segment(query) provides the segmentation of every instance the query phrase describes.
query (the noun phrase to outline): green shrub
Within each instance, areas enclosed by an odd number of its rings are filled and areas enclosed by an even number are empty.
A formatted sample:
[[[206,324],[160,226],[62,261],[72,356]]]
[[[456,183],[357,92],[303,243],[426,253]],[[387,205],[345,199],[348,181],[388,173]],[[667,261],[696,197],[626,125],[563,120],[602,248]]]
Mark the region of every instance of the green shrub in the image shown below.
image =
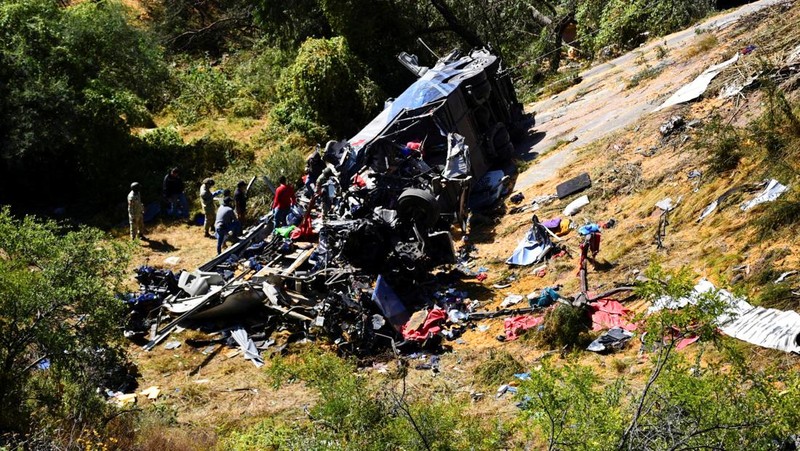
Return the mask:
[[[742,137],[733,125],[723,123],[722,118],[715,115],[703,128],[694,144],[695,149],[706,152],[709,156],[708,159],[710,170],[716,173],[723,173],[735,169],[739,164],[744,154],[744,150],[742,146]]]
[[[31,217],[13,219],[7,208],[0,210],[0,247],[4,256],[0,261],[0,321],[4,336],[0,343],[0,358],[4,363],[0,368],[0,430],[7,432],[32,432],[45,436],[60,428],[80,428],[97,420],[109,410],[97,388],[116,388],[123,381],[124,353],[120,345],[123,304],[114,296],[121,289],[127,266],[129,249],[117,243],[108,243],[101,231],[85,228],[68,230],[52,222],[42,222]],[[36,362],[46,358],[50,363],[49,370],[36,369]]]
[[[589,316],[585,308],[574,307],[559,303],[551,310],[549,310],[545,317],[542,330],[534,336],[536,340],[544,346],[553,347],[570,347],[583,345],[587,342],[590,325]]]
[[[311,132],[323,127],[330,127],[330,131],[337,136],[347,136],[357,131],[377,108],[377,87],[369,78],[365,67],[351,52],[342,37],[327,39],[309,39],[303,43],[295,60],[286,70],[281,78],[278,88],[281,104],[277,107],[272,117],[292,131],[304,133]]]
[[[490,350],[488,359],[480,363],[475,372],[478,383],[488,387],[495,387],[513,380],[513,375],[524,371],[524,367],[516,358],[506,351],[500,351]]]
[[[232,105],[232,100],[235,96],[236,88],[230,79],[229,75],[224,72],[222,67],[212,65],[207,59],[190,64],[186,69],[176,71],[175,75],[179,86],[179,96],[174,99],[170,105],[170,109],[174,114],[177,121],[181,124],[191,124],[207,117],[214,117],[221,114]]]

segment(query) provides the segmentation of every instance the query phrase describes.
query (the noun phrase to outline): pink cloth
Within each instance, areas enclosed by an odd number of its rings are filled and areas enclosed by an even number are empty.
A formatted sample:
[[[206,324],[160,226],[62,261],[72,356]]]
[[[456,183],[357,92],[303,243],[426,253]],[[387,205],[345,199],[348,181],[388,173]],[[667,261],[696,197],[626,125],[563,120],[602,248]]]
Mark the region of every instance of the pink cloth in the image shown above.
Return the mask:
[[[612,299],[602,299],[589,304],[592,311],[591,316],[594,331],[609,329],[617,326],[630,331],[636,329],[635,325],[628,322],[626,318],[629,315],[630,311],[617,301]]]
[[[687,347],[695,342],[699,340],[699,336],[692,336],[694,337],[685,338],[681,339],[676,346],[676,350],[681,350]]]
[[[505,341],[511,341],[516,339],[519,337],[520,333],[535,327],[543,323],[545,317],[541,316],[522,315],[504,319],[505,337]]]
[[[435,308],[428,312],[426,319],[418,329],[412,330],[408,330],[410,320],[406,324],[401,327],[401,332],[404,338],[408,340],[423,341],[436,334],[441,331],[441,325],[447,317],[446,313],[443,309]]]

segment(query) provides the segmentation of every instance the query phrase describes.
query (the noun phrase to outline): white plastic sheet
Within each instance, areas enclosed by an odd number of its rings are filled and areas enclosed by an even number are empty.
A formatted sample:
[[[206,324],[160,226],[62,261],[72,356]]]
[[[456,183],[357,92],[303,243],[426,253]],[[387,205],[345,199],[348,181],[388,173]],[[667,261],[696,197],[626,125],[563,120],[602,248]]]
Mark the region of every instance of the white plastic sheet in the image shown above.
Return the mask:
[[[655,111],[659,111],[668,107],[693,100],[701,96],[706,90],[711,82],[722,70],[738,61],[739,53],[737,52],[732,58],[728,60],[708,68],[689,84],[685,85],[677,91],[670,97],[659,107]]]
[[[800,314],[794,311],[787,311],[753,306],[744,299],[736,297],[728,291],[723,289],[717,290],[715,286],[707,280],[703,279],[698,282],[691,294],[687,297],[677,299],[663,297],[655,301],[648,311],[650,313],[666,308],[671,309],[678,309],[690,304],[696,304],[700,296],[709,292],[713,293],[728,306],[725,312],[716,318],[722,332],[734,338],[762,347],[793,353],[800,353],[800,346],[797,339],[800,334]]]
[[[788,187],[781,184],[776,179],[771,179],[765,189],[753,199],[747,202],[743,203],[740,207],[742,211],[746,211],[762,203],[774,201],[776,199],[786,191],[788,190]]]

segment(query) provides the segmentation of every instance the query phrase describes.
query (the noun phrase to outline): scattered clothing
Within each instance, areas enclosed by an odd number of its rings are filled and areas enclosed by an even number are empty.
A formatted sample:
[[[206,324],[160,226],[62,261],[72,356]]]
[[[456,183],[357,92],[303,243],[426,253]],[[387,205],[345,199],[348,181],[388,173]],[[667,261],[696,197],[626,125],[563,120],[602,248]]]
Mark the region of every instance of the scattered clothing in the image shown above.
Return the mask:
[[[438,308],[434,308],[429,311],[422,310],[414,313],[405,325],[401,329],[401,333],[406,340],[419,341],[424,341],[434,335],[439,333],[442,329],[442,325],[447,317],[446,312],[442,309]]]
[[[556,290],[557,289],[552,287],[548,287],[543,289],[539,296],[534,299],[529,299],[529,305],[532,307],[547,307],[553,304],[558,301],[561,296]]]
[[[543,316],[522,315],[508,318],[504,320],[505,337],[504,341],[512,341],[517,339],[521,334],[523,332],[538,326],[542,324],[544,320]]]
[[[633,330],[637,327],[626,320],[630,311],[617,301],[612,299],[602,299],[589,304],[591,311],[591,318],[593,326],[592,330],[596,331],[618,327],[628,330]]]

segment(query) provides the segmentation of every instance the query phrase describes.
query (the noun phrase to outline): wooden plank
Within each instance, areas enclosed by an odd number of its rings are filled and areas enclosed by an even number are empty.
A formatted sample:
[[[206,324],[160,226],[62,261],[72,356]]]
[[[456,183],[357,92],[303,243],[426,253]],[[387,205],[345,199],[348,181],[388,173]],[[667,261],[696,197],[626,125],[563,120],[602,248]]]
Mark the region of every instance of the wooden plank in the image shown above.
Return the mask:
[[[311,248],[303,252],[295,261],[295,262],[286,269],[283,274],[288,276],[292,274],[295,270],[307,261],[316,248],[316,246],[312,246]]]

